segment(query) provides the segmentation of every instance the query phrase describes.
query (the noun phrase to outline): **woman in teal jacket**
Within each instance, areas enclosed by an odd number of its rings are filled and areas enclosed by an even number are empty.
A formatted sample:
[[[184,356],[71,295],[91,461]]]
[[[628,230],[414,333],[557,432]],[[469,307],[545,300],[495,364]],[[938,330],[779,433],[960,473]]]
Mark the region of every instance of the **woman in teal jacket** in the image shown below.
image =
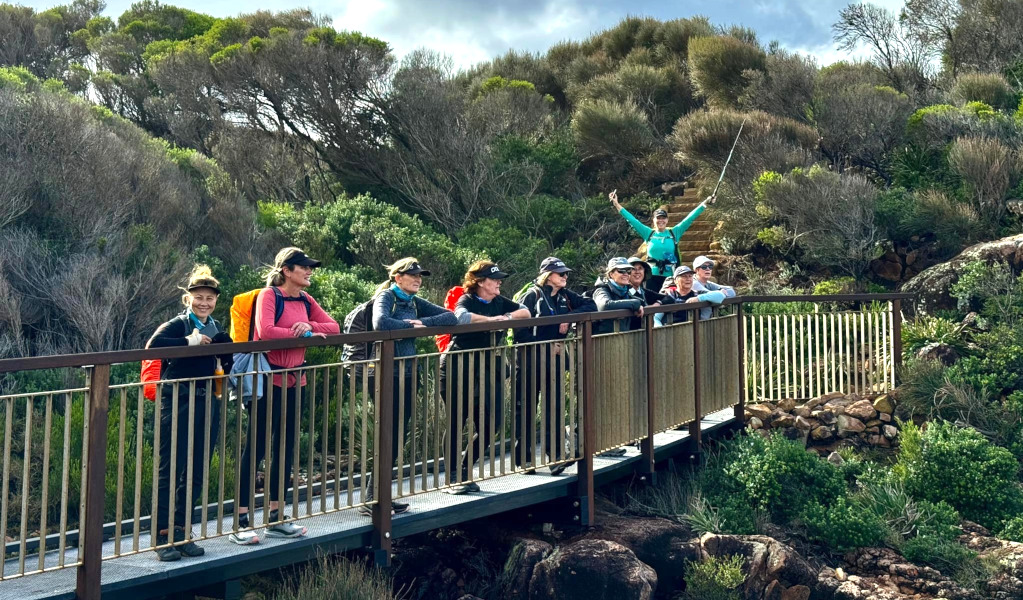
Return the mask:
[[[652,276],[646,280],[646,288],[658,292],[665,278],[672,275],[673,269],[681,263],[676,247],[682,235],[709,205],[713,204],[716,199],[714,195],[708,197],[694,209],[679,223],[668,229],[668,214],[662,207],[654,212],[654,228],[648,227],[642,223],[619,203],[616,189],[609,194],[609,198],[613,205],[647,244],[647,261],[651,268]]]

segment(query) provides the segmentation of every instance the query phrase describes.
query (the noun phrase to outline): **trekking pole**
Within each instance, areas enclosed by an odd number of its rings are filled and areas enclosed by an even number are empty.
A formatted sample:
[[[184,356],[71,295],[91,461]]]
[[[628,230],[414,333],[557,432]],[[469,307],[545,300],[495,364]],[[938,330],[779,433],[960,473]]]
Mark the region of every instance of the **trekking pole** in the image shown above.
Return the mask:
[[[743,120],[740,126],[739,130],[730,151],[725,164],[722,170],[718,181],[711,196],[712,197],[716,196],[716,194],[723,180],[726,171],[732,157],[743,128],[748,117]]]

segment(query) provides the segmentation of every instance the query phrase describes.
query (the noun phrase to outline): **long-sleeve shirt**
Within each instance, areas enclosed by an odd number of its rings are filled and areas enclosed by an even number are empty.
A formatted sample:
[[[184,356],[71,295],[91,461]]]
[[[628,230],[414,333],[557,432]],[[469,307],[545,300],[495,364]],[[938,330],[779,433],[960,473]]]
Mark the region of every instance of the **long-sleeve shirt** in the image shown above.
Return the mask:
[[[460,324],[453,312],[416,296],[412,296],[409,300],[402,300],[394,291],[387,290],[380,293],[375,297],[373,309],[373,330],[385,330],[408,329],[414,326],[405,320],[420,320],[425,327],[439,326],[450,326]],[[416,352],[414,338],[395,340],[395,357],[415,356]]]
[[[641,222],[625,208],[620,209],[620,213],[641,238],[647,242],[647,255],[652,262],[652,274],[658,276],[671,276],[674,266],[678,262],[677,249],[676,245],[684,233],[705,209],[705,205],[701,203],[695,208],[678,224],[661,232],[656,231]],[[657,262],[665,263],[664,269],[660,267]]]
[[[255,339],[262,340],[293,338],[291,327],[294,323],[307,322],[312,328],[312,332],[332,335],[341,333],[339,325],[330,315],[326,313],[310,295],[303,293],[309,304],[309,311],[307,315],[305,302],[298,298],[291,299],[281,290],[284,297],[284,308],[280,318],[275,321],[276,303],[275,292],[270,287],[260,292],[257,300],[256,335]],[[267,360],[275,367],[291,368],[300,366],[304,363],[305,347],[268,351]],[[295,374],[289,374],[287,388],[295,385]],[[275,375],[273,384],[281,387],[281,375]],[[301,383],[305,384],[304,374]]]
[[[215,372],[217,358],[221,358],[222,362],[228,362],[231,358],[230,353],[222,356],[185,357],[165,360],[160,378],[169,380],[175,379],[212,377]],[[186,312],[159,326],[147,343],[146,348],[174,347],[187,346],[188,342],[187,336],[192,333],[195,326]],[[207,325],[211,324],[219,329],[219,325],[212,318],[208,316]],[[198,389],[203,385],[197,384]]]
[[[721,291],[727,297],[734,297],[735,293],[734,288],[709,281],[705,284],[701,283],[698,279],[694,279],[692,291],[699,295],[712,291]],[[700,320],[710,319],[713,315],[713,309],[709,307],[700,309]]]
[[[565,288],[560,289],[556,295],[551,295],[552,288],[547,285],[543,286],[535,285],[520,298],[521,304],[529,310],[531,318],[536,318],[586,312],[592,312],[597,310],[594,300],[582,296]],[[549,325],[540,327],[526,328],[518,328],[514,330],[514,338],[517,343],[563,339],[567,337],[567,333],[560,333],[560,325]]]
[[[608,311],[624,309],[634,311],[645,305],[645,298],[634,296],[630,293],[631,288],[626,287],[621,290],[618,289],[609,282],[603,282],[598,285],[592,295],[598,311]],[[609,333],[614,331],[614,320],[601,320],[595,324],[595,334]],[[619,319],[619,331],[630,331],[632,324],[632,317]]]

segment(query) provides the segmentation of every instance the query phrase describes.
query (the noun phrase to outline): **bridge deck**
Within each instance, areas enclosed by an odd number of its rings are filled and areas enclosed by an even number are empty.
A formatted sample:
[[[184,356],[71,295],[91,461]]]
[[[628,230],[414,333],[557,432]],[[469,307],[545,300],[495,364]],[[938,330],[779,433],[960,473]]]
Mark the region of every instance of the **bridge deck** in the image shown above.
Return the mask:
[[[152,550],[104,561],[102,574],[102,590],[104,599],[130,598],[134,600],[193,589],[308,560],[323,552],[336,552],[369,546],[372,527],[370,520],[353,510],[342,511],[300,519],[309,530],[306,536],[296,539],[263,538],[259,545],[243,547],[233,544],[225,537],[201,541],[205,556],[166,563],[157,561]],[[480,482],[481,493],[454,497],[439,491],[420,494],[407,498],[412,510],[393,519],[393,536],[399,538],[576,494],[576,467],[572,466],[559,477],[551,477],[544,468],[535,475],[510,475]],[[0,582],[0,599],[35,600],[74,600],[76,569],[70,568]],[[594,478],[599,485],[630,474],[640,462],[639,450],[630,446],[623,457],[594,457]],[[679,454],[690,446],[688,430],[664,432],[655,436],[655,455],[659,461]],[[733,422],[733,409],[729,408],[706,416],[701,422],[702,433],[711,434],[724,430]],[[4,565],[5,574],[17,573],[17,561],[7,561]],[[57,565],[57,551],[47,552],[46,565]],[[76,548],[66,551],[66,560],[74,562],[78,553]],[[140,548],[150,544],[149,533],[140,534]],[[113,554],[114,541],[104,543],[104,555]],[[132,538],[122,538],[122,550],[131,547]],[[214,519],[208,523],[209,531],[216,531]],[[262,510],[256,510],[257,525],[262,517]],[[304,512],[305,502],[300,502],[299,516]],[[328,507],[334,499],[328,496]]]

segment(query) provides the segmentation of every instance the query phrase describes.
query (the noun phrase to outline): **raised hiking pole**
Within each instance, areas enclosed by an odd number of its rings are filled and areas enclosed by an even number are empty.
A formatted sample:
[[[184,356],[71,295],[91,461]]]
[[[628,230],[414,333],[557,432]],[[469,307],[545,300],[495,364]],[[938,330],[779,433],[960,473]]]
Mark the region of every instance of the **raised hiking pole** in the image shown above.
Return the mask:
[[[715,197],[718,190],[723,180],[725,173],[730,162],[747,118],[745,118],[741,124],[738,132],[722,170],[717,183],[711,195],[712,198]]]

